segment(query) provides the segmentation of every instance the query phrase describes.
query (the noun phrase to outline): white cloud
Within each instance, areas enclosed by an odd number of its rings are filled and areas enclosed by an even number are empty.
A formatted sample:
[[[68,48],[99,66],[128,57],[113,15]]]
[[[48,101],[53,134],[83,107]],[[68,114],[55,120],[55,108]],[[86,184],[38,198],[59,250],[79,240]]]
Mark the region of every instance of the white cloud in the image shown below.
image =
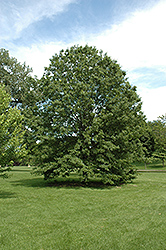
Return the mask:
[[[110,54],[113,58],[117,59],[120,64],[126,69],[131,70],[137,67],[147,67],[166,66],[166,51],[165,47],[166,41],[165,29],[166,19],[166,1],[161,1],[152,8],[148,10],[136,12],[131,15],[128,19],[117,25],[116,24],[110,29],[105,31],[93,39],[93,43],[97,45],[97,47],[102,48]]]
[[[0,26],[1,34],[0,41],[3,40],[14,39],[18,38],[23,30],[33,23],[39,21],[44,17],[50,18],[59,13],[65,11],[68,5],[77,1],[78,0],[46,0],[48,1],[42,0],[23,0],[25,1],[20,0],[14,1],[10,0],[6,0],[0,3],[1,6],[0,11]]]
[[[46,67],[48,66],[50,62],[49,60],[54,54],[59,52],[62,48],[66,47],[63,42],[51,43],[52,42],[44,44],[37,45],[33,45],[29,48],[30,47],[20,47],[18,51],[17,48],[12,55],[11,53],[11,56],[16,57],[18,61],[22,63],[25,61],[26,63],[27,66],[28,64],[31,68],[32,67],[34,75],[36,75],[40,78],[43,75],[44,71],[44,67]]]
[[[144,112],[148,120],[151,121],[158,119],[156,118],[158,117],[166,114],[166,86],[165,86],[154,89],[149,89],[145,88],[141,89],[138,90],[138,94],[139,94],[143,102],[142,109]]]
[[[31,59],[32,63],[31,65],[36,72],[36,59],[35,62],[33,56],[35,52],[34,48],[36,49],[39,56],[38,58],[50,58],[50,55],[46,53],[49,51],[58,52],[61,44],[66,47],[75,44],[83,44],[87,43],[90,45],[95,45],[99,49],[103,49],[103,51],[108,53],[112,58],[118,60],[118,62],[126,71],[130,72],[134,69],[140,67],[157,67],[163,71],[166,67],[166,51],[165,47],[166,41],[165,29],[166,17],[166,0],[162,0],[152,8],[148,10],[133,13],[128,19],[119,24],[111,26],[109,30],[107,30],[102,33],[97,35],[91,34],[80,34],[80,30],[75,36],[75,40],[71,43],[65,46],[65,42],[52,42],[48,41],[48,43],[32,45],[32,47],[24,50],[34,51],[31,54],[33,59]],[[67,4],[75,1],[73,0],[65,0],[61,1],[51,0],[47,1],[46,9],[42,9],[46,2],[43,0],[39,0],[38,3],[37,14],[31,5],[31,11],[26,11],[28,12],[26,20],[32,16],[32,19],[38,19],[48,15],[52,15],[61,10]],[[23,48],[18,48],[18,53],[23,51]],[[58,50],[53,51],[52,48],[57,47],[58,45]],[[30,61],[30,54],[27,61]],[[17,26],[18,29],[24,29],[20,27]],[[19,22],[21,20],[21,16],[18,21]],[[23,23],[19,25],[25,26]],[[25,56],[23,60],[27,60]],[[52,10],[49,9],[52,5]],[[30,19],[28,23],[32,22]],[[19,15],[22,16],[23,12]],[[29,1],[33,3],[33,0]],[[39,64],[38,66],[38,72],[39,70]]]
[[[42,76],[44,72],[44,67],[48,67],[50,62],[50,60],[55,53],[57,53],[58,54],[60,50],[65,49],[68,47],[70,47],[74,44],[69,44],[67,45],[63,42],[51,42],[49,43],[44,43],[46,44],[40,43],[42,44],[35,44],[30,47],[19,47],[19,49],[16,47],[12,54],[11,52],[10,55],[11,56],[17,58],[18,61],[22,63],[24,63],[25,62],[27,66],[29,65],[33,70],[33,75],[37,75],[38,78],[42,77]]]

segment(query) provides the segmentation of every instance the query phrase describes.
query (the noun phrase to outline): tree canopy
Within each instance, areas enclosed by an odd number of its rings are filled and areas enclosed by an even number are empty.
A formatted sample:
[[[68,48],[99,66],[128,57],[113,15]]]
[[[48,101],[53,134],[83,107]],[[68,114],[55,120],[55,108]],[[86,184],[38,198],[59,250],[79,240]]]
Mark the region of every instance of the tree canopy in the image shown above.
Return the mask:
[[[142,133],[142,125],[144,118],[141,108],[142,103],[136,92],[136,87],[130,85],[126,77],[126,73],[122,70],[118,63],[102,52],[93,47],[85,46],[74,46],[65,51],[61,50],[59,54],[55,54],[50,61],[50,65],[46,69],[40,84],[42,96],[43,97],[39,107],[40,117],[40,130],[38,140],[37,162],[38,166],[37,170],[43,174],[46,178],[53,178],[57,176],[67,176],[74,171],[81,176],[85,182],[91,177],[100,177],[104,183],[117,184],[126,182],[136,176],[131,165],[133,161],[141,151],[140,133]]]
[[[152,130],[153,137],[155,142],[155,150],[154,155],[153,153],[154,158],[158,159],[162,161],[163,166],[164,168],[164,163],[166,159],[166,114],[164,117],[164,115],[160,117],[159,116],[157,120],[148,123]]]
[[[22,120],[23,118],[19,111],[16,107],[14,108],[10,107],[10,98],[9,94],[6,93],[5,88],[5,87],[0,85],[0,176],[4,176],[6,172],[10,169],[9,168],[14,162],[19,161],[24,157],[26,152],[25,150],[25,146],[23,142],[23,137],[24,133],[22,125]]]
[[[10,100],[12,107],[17,106],[21,109],[23,105],[24,107],[27,105],[27,101],[29,105],[31,100],[32,102],[33,100],[32,95],[33,91],[32,91],[34,88],[32,78],[30,74],[33,70],[25,65],[27,64],[22,64],[17,61],[17,59],[9,56],[9,51],[1,48],[0,53],[0,83],[6,86],[6,90],[11,96],[11,100]],[[31,77],[31,82],[30,80]]]
[[[25,133],[24,134],[24,141],[26,144],[27,149],[29,153],[27,158],[27,162],[31,161],[33,154],[33,148],[36,143],[36,138],[38,129],[36,126],[36,121],[38,118],[38,110],[37,103],[39,102],[40,98],[39,84],[39,80],[35,77],[31,77],[32,69],[24,63],[22,64],[18,62],[16,58],[10,57],[8,50],[2,49],[0,51],[0,84],[5,86],[6,92],[11,96],[10,101],[10,107],[16,107],[20,110],[22,115],[24,116],[23,123]]]

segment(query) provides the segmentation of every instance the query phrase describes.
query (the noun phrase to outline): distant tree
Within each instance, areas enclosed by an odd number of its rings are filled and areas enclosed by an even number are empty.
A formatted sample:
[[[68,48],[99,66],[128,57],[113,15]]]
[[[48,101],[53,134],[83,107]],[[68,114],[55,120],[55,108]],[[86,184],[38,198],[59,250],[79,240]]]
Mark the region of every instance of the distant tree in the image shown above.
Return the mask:
[[[147,166],[147,164],[153,161],[153,154],[155,150],[155,143],[154,138],[151,127],[148,125],[150,124],[145,122],[144,125],[143,133],[140,137],[140,140],[142,144],[142,148],[143,152],[141,155],[141,159],[138,160],[142,161],[142,159],[145,165],[145,169]]]
[[[100,177],[104,183],[117,184],[124,183],[135,177],[135,172],[132,166],[133,161],[141,151],[142,144],[139,139],[144,119],[141,109],[141,102],[136,92],[136,86],[132,87],[127,80],[125,72],[121,70],[120,66],[106,54],[100,52],[94,47],[87,46],[74,46],[53,56],[49,67],[45,69],[44,75],[42,79],[42,85],[43,101],[40,108],[40,116],[42,123],[40,123],[40,138],[38,144],[38,171],[45,175],[45,179],[52,178],[59,176],[68,176],[71,172],[76,171],[85,182],[91,177]]]
[[[36,121],[38,118],[38,103],[40,99],[39,82],[37,78],[31,76],[32,69],[24,63],[24,64],[18,63],[17,59],[9,56],[9,51],[1,48],[0,53],[0,84],[5,86],[6,91],[11,95],[10,104],[11,107],[17,107],[21,112],[25,116],[23,121],[25,133],[24,136],[24,142],[26,143],[29,153],[27,159],[27,163],[32,158],[33,152],[33,148],[36,144],[37,139],[36,138],[38,132],[38,128],[36,128]]]
[[[24,64],[20,64],[17,60],[16,58],[13,58],[9,56],[9,51],[1,48],[0,53],[0,83],[6,86],[6,91],[10,94],[12,98],[10,101],[12,106],[18,106],[18,108],[22,109],[23,107],[27,105],[27,103],[33,102],[32,93],[34,94],[32,90],[34,89],[33,83],[34,85],[34,83],[31,78],[30,74],[32,71],[32,69],[28,67]]]
[[[14,108],[10,107],[10,97],[6,92],[4,87],[0,85],[0,176],[6,176],[6,171],[10,171],[10,165],[11,167],[14,162],[19,161],[26,155],[25,146],[23,143],[23,137],[24,133],[22,129],[22,122],[23,118],[19,111],[16,107]]]
[[[164,168],[164,163],[166,159],[166,114],[164,117],[164,115],[158,118],[158,119],[154,121],[149,123],[150,127],[151,126],[154,139],[155,143],[155,150],[154,154],[153,154],[155,158],[161,160]]]

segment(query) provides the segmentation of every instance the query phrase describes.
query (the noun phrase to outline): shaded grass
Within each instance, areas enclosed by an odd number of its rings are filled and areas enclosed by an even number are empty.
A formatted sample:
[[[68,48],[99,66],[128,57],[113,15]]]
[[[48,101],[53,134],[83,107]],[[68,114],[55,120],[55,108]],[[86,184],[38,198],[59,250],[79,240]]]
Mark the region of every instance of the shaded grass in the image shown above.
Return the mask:
[[[49,183],[44,181],[42,177],[35,177],[30,175],[26,169],[19,167],[12,172],[12,177],[6,180],[0,180],[0,249],[8,250],[9,249],[36,249],[40,250],[57,249],[86,250],[101,249],[105,250],[110,249],[127,249],[131,249],[135,250],[140,249],[166,249],[165,229],[166,225],[166,174],[156,173],[148,173],[139,175],[133,184],[123,185],[119,187],[79,187],[59,185],[53,186]]]
[[[164,168],[161,162],[155,161],[157,162],[150,163],[146,165],[146,169],[145,167],[145,164],[143,163],[138,163],[140,162],[134,163],[134,167],[135,165],[137,169],[143,170],[147,169],[148,170],[164,170],[165,172],[166,168],[166,165]]]

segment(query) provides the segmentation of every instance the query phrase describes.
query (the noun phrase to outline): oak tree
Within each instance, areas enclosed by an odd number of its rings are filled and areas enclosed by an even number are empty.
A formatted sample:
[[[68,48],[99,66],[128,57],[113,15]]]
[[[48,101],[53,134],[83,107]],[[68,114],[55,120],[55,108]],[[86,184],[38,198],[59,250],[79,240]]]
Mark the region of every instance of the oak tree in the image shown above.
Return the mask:
[[[114,185],[127,182],[135,177],[135,172],[132,166],[133,161],[141,151],[140,133],[144,119],[141,109],[141,100],[137,94],[135,86],[131,86],[127,79],[126,74],[121,68],[117,62],[113,60],[107,55],[93,47],[86,45],[85,47],[79,46],[73,46],[65,51],[61,50],[59,54],[55,54],[50,61],[50,65],[45,70],[41,83],[43,98],[40,108],[40,135],[38,143],[38,151],[37,158],[38,166],[37,170],[45,175],[45,179],[52,178],[59,176],[67,176],[74,172],[81,176],[85,182],[91,177],[100,178],[103,183],[108,183]]]

